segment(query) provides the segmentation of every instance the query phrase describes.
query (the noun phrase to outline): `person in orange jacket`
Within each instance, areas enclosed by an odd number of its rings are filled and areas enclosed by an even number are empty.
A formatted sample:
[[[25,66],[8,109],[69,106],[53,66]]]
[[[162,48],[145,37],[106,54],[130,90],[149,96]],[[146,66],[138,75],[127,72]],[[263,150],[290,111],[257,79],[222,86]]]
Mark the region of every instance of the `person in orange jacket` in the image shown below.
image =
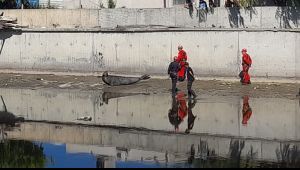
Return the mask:
[[[183,46],[181,45],[178,46],[178,52],[179,50],[177,58],[176,62],[177,61],[180,65],[180,69],[178,73],[178,81],[183,82],[185,80],[186,76],[186,70],[185,63],[187,62],[188,58],[187,53],[183,50]]]
[[[252,60],[249,54],[247,54],[247,49],[243,49],[242,52],[243,57],[242,58],[242,65],[243,69],[240,75],[241,79],[241,83],[244,85],[249,84],[251,84],[250,76],[249,74],[249,70],[252,65]]]

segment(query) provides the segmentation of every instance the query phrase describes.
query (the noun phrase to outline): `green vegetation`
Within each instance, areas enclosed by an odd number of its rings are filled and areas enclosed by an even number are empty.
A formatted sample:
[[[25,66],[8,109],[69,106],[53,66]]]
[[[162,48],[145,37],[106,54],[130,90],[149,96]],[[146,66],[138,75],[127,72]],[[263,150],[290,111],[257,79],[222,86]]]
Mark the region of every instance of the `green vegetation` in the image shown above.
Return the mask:
[[[108,8],[115,8],[116,6],[116,2],[113,0],[108,0]]]
[[[247,8],[255,6],[257,3],[258,5],[258,0],[240,0],[239,3],[241,7]]]

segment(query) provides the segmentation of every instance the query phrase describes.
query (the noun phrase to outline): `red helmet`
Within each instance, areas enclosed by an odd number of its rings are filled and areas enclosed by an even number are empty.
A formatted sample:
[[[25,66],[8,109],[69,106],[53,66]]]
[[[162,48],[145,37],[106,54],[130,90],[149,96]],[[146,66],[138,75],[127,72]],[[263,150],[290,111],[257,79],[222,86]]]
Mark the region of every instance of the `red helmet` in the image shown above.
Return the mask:
[[[245,49],[242,49],[242,52],[247,52],[247,49],[243,48]]]

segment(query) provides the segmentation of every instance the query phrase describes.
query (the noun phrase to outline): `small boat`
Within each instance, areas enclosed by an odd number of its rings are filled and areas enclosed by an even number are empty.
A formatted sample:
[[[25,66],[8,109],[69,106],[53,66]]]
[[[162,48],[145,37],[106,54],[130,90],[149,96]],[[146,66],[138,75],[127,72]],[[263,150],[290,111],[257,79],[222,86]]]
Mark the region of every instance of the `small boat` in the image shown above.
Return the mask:
[[[144,75],[140,77],[129,77],[121,76],[109,75],[107,71],[103,73],[102,78],[103,82],[108,85],[111,86],[116,86],[127,85],[131,85],[139,82],[143,80],[147,80],[151,78],[150,77],[149,75]]]

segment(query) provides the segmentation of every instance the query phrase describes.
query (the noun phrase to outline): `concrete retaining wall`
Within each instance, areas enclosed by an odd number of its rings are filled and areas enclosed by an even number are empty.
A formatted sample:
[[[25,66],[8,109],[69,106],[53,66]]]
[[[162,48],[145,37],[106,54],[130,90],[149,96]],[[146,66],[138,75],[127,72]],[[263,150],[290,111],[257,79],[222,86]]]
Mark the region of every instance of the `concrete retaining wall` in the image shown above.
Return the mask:
[[[106,71],[105,70],[130,74],[142,73],[166,75],[168,65],[172,57],[177,55],[177,48],[178,44],[182,44],[187,52],[191,65],[194,69],[196,74],[200,76],[236,77],[241,69],[241,56],[240,52],[242,48],[247,48],[253,60],[253,66],[249,72],[255,77],[299,78],[300,70],[298,66],[300,63],[300,51],[298,47],[300,46],[300,36],[299,32],[246,31],[232,31],[221,30],[217,31],[180,31],[158,32],[35,32],[35,31],[19,33],[14,32],[4,32],[0,33],[0,44],[2,48],[0,52],[0,69],[4,69],[28,71],[56,71],[89,73]]]
[[[208,28],[267,28],[271,29],[278,28],[299,28],[300,14],[300,8],[286,7],[256,7],[249,10],[230,8],[225,8],[221,7],[207,13],[201,10],[198,16],[195,10],[192,18],[187,9],[183,8],[151,9],[104,9],[98,10],[79,9],[73,10],[59,9],[23,10],[5,10],[5,15],[15,17],[17,17],[20,24],[28,26],[32,28],[37,27],[44,27],[51,28],[55,27],[62,28],[73,28],[77,27],[88,28],[94,27],[109,28],[114,28],[118,26],[128,26],[151,25],[161,25],[169,27]]]

